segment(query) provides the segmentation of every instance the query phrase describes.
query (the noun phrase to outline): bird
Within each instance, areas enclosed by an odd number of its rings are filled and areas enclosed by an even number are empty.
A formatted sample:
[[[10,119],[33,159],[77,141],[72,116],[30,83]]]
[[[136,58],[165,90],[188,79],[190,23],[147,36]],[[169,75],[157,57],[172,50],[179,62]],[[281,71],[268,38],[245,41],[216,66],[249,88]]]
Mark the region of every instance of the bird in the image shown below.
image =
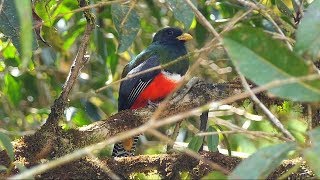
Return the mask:
[[[160,30],[154,35],[152,42],[149,46],[134,58],[125,66],[121,76],[123,78],[129,75],[133,75],[140,72],[148,70],[148,69],[169,63],[180,57],[181,58],[169,66],[164,66],[163,68],[140,74],[121,82],[119,91],[118,106],[118,111],[129,109],[131,110],[145,107],[151,103],[160,101],[174,91],[178,84],[182,79],[183,75],[185,75],[189,67],[189,61],[187,56],[187,49],[184,43],[192,39],[191,35],[183,32],[180,28],[172,27],[168,27]],[[138,136],[126,139],[121,142],[115,143],[112,154],[113,157],[124,157],[133,156],[136,146],[138,140]]]

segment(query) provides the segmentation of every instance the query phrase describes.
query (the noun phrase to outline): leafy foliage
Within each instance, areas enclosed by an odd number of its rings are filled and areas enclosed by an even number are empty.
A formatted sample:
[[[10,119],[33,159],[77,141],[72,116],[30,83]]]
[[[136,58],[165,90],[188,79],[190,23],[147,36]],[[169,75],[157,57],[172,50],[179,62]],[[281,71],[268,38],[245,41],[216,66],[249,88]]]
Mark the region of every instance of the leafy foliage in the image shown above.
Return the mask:
[[[177,0],[168,0],[168,3],[176,19],[183,23],[184,25],[184,29],[187,30],[189,29],[193,20],[194,16],[192,9],[183,1]],[[196,5],[197,2],[196,1],[192,1],[194,2],[192,3]]]
[[[188,148],[196,152],[198,152],[200,149],[203,143],[204,137],[200,136],[196,136],[192,137],[192,138],[188,145]]]
[[[280,144],[268,147],[261,149],[254,154],[252,155],[248,158],[242,161],[232,173],[229,177],[232,179],[265,179],[281,162],[283,160],[286,158],[289,151],[294,149],[295,145],[291,143],[286,143],[284,144]]]
[[[0,147],[2,147],[2,149],[6,150],[6,151],[8,154],[12,162],[14,160],[14,156],[13,145],[12,146],[10,138],[7,135],[0,132],[0,145],[1,145]]]
[[[309,68],[307,63],[290,51],[281,43],[274,40],[261,31],[256,29],[243,27],[241,28],[235,29],[224,36],[224,44],[234,64],[239,67],[240,71],[244,73],[244,75],[256,83],[262,85],[271,82],[271,81],[284,79],[292,77],[307,76],[309,73]],[[270,92],[278,96],[290,99],[296,101],[317,101],[320,99],[319,82],[317,81],[313,83],[301,82],[294,84],[283,85],[280,87],[270,89]],[[269,48],[272,49],[272,54],[264,50]],[[286,65],[290,63],[290,67]]]
[[[304,155],[305,158],[310,166],[314,171],[315,174],[319,177],[320,177],[320,168],[319,163],[320,157],[319,159],[320,147],[320,128],[318,127],[310,132],[310,137],[312,145],[308,148],[303,151]]]
[[[302,19],[298,29],[297,32],[297,41],[295,49],[296,49],[298,53],[303,54],[305,53],[310,55],[314,58],[312,59],[315,60],[320,57],[320,37],[320,23],[318,20],[320,17],[320,2],[318,1],[314,1],[307,10],[307,11]]]
[[[208,149],[213,152],[217,151],[217,147],[219,143],[219,138],[218,134],[215,134],[207,136],[207,139]],[[217,132],[217,131],[214,127],[210,126],[208,128],[208,132]]]
[[[139,30],[140,26],[139,22],[139,18],[137,14],[133,8],[133,6],[129,7],[128,6],[115,4],[116,5],[112,5],[112,9],[113,21],[119,34],[119,38],[120,40],[118,49],[119,53],[120,53],[126,50],[133,42]]]

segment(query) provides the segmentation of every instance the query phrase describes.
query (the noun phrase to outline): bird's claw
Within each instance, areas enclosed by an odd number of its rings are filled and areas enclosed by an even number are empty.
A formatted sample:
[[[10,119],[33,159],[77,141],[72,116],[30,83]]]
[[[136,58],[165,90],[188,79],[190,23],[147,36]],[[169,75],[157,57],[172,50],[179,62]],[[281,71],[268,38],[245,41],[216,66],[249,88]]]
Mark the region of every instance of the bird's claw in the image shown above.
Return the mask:
[[[148,107],[150,107],[156,109],[158,107],[158,103],[153,102],[150,100],[149,99],[147,103]]]

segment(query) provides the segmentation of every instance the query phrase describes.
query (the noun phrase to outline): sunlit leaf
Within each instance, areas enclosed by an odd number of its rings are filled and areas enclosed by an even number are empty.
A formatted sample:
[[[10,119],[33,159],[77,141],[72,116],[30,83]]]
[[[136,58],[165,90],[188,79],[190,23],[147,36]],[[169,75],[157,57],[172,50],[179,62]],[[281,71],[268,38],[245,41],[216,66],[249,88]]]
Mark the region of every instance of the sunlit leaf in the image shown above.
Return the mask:
[[[34,39],[33,32],[34,34],[33,27],[32,16],[31,1],[29,0],[15,0],[15,2],[20,22],[20,30],[19,34],[20,36],[21,54],[21,58],[23,67],[26,67],[31,59],[32,53],[32,48]]]
[[[11,139],[5,134],[1,132],[0,133],[0,145],[1,145],[0,147],[3,147],[4,151],[5,149],[8,154],[12,162],[14,159],[14,152],[12,142],[11,144]]]
[[[303,153],[305,159],[310,167],[319,178],[320,176],[320,155],[319,157],[320,151],[320,129],[319,127],[314,129],[310,132],[311,147],[304,150]]]
[[[133,42],[139,30],[140,26],[139,16],[138,15],[134,9],[126,5],[115,4],[111,6],[112,14],[112,18],[119,35],[119,43],[118,52],[120,53],[125,51]]]
[[[231,179],[264,179],[275,169],[279,166],[283,159],[284,160],[287,156],[288,152],[294,149],[295,145],[296,144],[290,143],[282,143],[284,144],[280,144],[267,147],[263,148],[259,150],[248,158],[242,161],[231,174],[229,177]]]
[[[192,23],[193,17],[194,19],[194,14],[192,10],[186,2],[181,0],[169,0],[167,1],[176,19],[183,23],[184,25],[185,30],[188,30],[190,27]],[[193,0],[193,4],[196,5],[197,3],[197,1]]]
[[[310,69],[304,60],[286,48],[284,44],[279,41],[273,39],[262,31],[256,28],[242,27],[233,30],[225,35],[223,41],[226,49],[234,65],[238,67],[243,74],[258,85],[263,85],[275,80],[281,80],[294,77],[306,76],[310,74]],[[313,81],[311,82],[300,82],[284,85],[270,89],[271,94],[296,101],[320,101],[320,81]]]
[[[91,123],[92,123],[89,119],[89,118],[86,114],[82,109],[77,109],[77,110],[72,118],[72,122],[76,124],[76,125],[80,127],[81,126],[87,125]]]
[[[27,65],[31,57],[32,50],[37,49],[37,43],[35,39],[35,34],[33,30],[32,31],[31,1],[27,0],[11,0],[9,1],[4,1],[2,8],[0,12],[0,31],[5,35],[11,38],[12,42],[17,49],[21,56],[23,61],[24,65]]]
[[[203,143],[204,137],[202,136],[194,136],[191,140],[188,145],[188,148],[196,152],[198,152],[200,149]]]
[[[8,1],[9,0],[5,1],[4,0],[2,8],[0,12],[0,31],[5,35],[11,38],[12,42],[19,52],[21,52],[21,49],[19,35],[19,29],[20,25],[19,18],[17,15],[17,11],[15,5],[15,1],[12,0]]]
[[[313,58],[315,60],[320,57],[320,20],[319,22],[320,16],[320,0],[316,0],[312,2],[312,3],[308,8],[301,21],[298,28],[296,35],[297,40],[295,49],[299,54],[303,54],[305,53],[311,55]]]
[[[9,98],[10,102],[16,106],[17,106],[21,99],[21,85],[14,77],[9,74],[6,74],[4,78],[4,84],[5,84],[4,88],[4,92]]]
[[[227,178],[227,176],[222,173],[218,171],[215,171],[211,172],[207,175],[200,179],[203,180],[226,180]]]
[[[4,70],[6,66],[4,62],[2,61],[0,61],[0,72],[4,71]]]
[[[276,4],[278,8],[281,12],[287,16],[291,17],[295,17],[294,16],[292,12],[282,0],[276,0]]]
[[[207,136],[207,143],[209,150],[213,152],[217,151],[217,147],[219,143],[219,136],[218,134],[215,134]],[[217,131],[214,127],[210,126],[208,128],[208,132],[217,132]]]
[[[183,180],[191,180],[191,177],[189,172],[183,171],[184,172],[180,172],[180,179]]]

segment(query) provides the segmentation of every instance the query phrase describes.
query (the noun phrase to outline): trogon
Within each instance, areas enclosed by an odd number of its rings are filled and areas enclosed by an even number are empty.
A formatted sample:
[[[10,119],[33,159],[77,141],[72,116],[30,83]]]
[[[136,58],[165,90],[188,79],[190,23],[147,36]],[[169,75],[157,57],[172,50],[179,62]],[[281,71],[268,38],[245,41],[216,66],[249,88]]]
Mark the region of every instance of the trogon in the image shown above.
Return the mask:
[[[184,56],[169,66],[165,66],[161,69],[154,70],[146,73],[142,73],[127,80],[122,81],[120,85],[118,104],[118,111],[129,109],[135,109],[147,106],[149,102],[156,102],[160,101],[173,91],[183,76],[188,71],[189,63],[187,56],[186,58],[187,50],[185,46],[185,42],[192,39],[191,35],[187,33],[183,33],[182,29],[169,27],[160,30],[155,35],[151,44],[143,51],[128,63],[125,67],[122,74],[122,78],[144,71],[157,66],[167,64],[182,56]],[[134,155],[135,147],[139,136],[127,139],[121,142],[115,144],[112,155],[113,157],[130,156]]]

